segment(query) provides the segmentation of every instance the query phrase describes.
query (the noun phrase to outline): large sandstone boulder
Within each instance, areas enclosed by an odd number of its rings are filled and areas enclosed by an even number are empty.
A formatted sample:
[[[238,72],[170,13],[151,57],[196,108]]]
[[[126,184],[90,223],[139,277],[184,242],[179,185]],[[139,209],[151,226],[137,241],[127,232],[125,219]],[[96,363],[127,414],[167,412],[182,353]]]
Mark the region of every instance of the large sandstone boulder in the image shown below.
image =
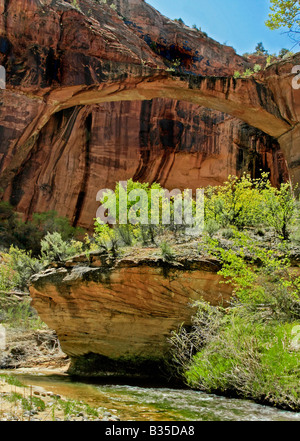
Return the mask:
[[[72,358],[71,372],[93,374],[109,370],[133,372],[145,367],[152,369],[164,360],[168,352],[170,333],[182,324],[188,327],[191,323],[191,317],[195,311],[195,301],[204,299],[214,305],[228,305],[232,292],[232,287],[226,284],[219,284],[222,279],[217,273],[220,268],[217,261],[200,257],[196,245],[194,250],[190,247],[188,254],[177,255],[175,262],[167,263],[154,250],[134,250],[125,257],[115,260],[104,254],[93,254],[89,264],[84,256],[79,256],[63,266],[49,269],[33,277],[30,292],[33,299],[32,305],[50,328],[56,331],[63,351]]]

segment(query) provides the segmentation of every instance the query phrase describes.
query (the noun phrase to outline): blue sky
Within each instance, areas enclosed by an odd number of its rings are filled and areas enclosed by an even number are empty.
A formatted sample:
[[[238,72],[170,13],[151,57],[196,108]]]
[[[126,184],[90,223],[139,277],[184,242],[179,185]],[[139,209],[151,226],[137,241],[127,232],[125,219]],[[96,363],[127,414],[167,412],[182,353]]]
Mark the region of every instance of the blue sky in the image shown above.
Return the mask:
[[[284,30],[271,31],[265,26],[265,22],[268,18],[270,0],[162,0],[145,0],[151,5],[161,12],[164,15],[172,19],[177,18],[182,18],[187,25],[191,26],[195,24],[208,34],[212,38],[235,48],[238,54],[242,54],[246,52],[253,52],[257,43],[262,41],[265,48],[271,53],[278,53],[281,48],[293,49],[292,48],[294,44],[287,35],[283,34]],[[295,52],[299,51],[299,46],[292,50]]]

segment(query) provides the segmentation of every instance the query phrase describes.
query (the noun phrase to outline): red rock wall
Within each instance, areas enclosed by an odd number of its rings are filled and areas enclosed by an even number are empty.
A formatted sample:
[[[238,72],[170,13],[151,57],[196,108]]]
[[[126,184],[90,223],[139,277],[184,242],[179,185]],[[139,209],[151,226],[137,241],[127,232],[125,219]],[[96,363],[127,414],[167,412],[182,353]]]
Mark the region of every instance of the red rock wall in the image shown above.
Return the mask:
[[[111,78],[116,74],[126,76],[138,65],[165,70],[179,60],[179,71],[201,75],[230,76],[236,70],[243,70],[250,65],[231,48],[219,44],[202,33],[167,19],[142,0],[118,0],[116,13],[110,7],[111,0],[106,5],[90,0],[78,0],[80,11],[74,7],[71,0],[65,2],[41,0],[0,0],[0,61],[7,69],[7,91],[0,93],[0,168],[2,176],[9,169],[2,198],[10,201],[27,219],[35,212],[54,210],[69,217],[77,225],[91,227],[97,210],[96,195],[100,188],[113,188],[116,181],[132,178],[143,181],[157,181],[169,189],[221,184],[231,174],[240,174],[246,170],[256,176],[260,169],[270,171],[274,185],[287,178],[285,163],[277,142],[269,136],[228,115],[171,99],[155,99],[151,101],[123,102],[74,107],[54,114],[36,137],[28,137],[27,132],[34,130],[35,118],[48,120],[45,108],[48,93],[63,86],[88,85],[102,81],[105,76]]]
[[[132,178],[146,182],[159,182],[168,189],[179,188],[194,188],[210,185],[220,185],[226,180],[229,174],[240,175],[245,171],[257,177],[260,169],[270,171],[274,185],[286,178],[286,168],[277,143],[270,137],[230,116],[186,103],[169,100],[156,99],[152,101],[136,102],[121,102],[72,108],[55,114],[41,132],[34,146],[8,188],[5,197],[21,212],[28,216],[37,211],[57,210],[61,214],[70,217],[74,223],[90,228],[97,211],[96,195],[101,188],[114,188],[116,181]]]

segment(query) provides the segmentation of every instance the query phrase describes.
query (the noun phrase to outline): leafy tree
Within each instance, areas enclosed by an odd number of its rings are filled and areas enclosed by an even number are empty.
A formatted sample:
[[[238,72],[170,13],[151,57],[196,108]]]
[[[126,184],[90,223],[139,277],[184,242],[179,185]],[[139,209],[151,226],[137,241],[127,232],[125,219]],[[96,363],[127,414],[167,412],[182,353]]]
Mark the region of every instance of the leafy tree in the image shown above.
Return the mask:
[[[157,182],[152,184],[135,182],[131,179],[126,182],[126,190],[118,182],[115,188],[114,195],[104,194],[101,206],[107,209],[108,220],[108,225],[102,225],[99,218],[96,221],[96,239],[103,246],[102,240],[110,242],[118,236],[121,242],[127,245],[131,245],[140,238],[144,244],[155,242],[155,238],[162,230],[163,223],[168,209],[169,215],[169,228],[174,231],[176,230],[174,219],[174,202],[172,198],[170,202],[163,189]],[[138,190],[143,190],[145,199],[146,200],[142,200]],[[113,237],[111,230],[108,227],[109,224],[115,231]],[[156,210],[152,207],[156,205]]]
[[[263,197],[260,189],[266,178],[264,174],[262,179],[255,180],[246,175],[241,178],[234,176],[229,176],[228,180],[223,186],[217,187],[209,187],[206,189],[205,208],[205,222],[207,225],[210,219],[214,219],[216,223],[223,227],[233,225],[239,228],[246,226],[257,226],[264,222],[263,205]]]
[[[223,186],[217,187],[207,187],[205,195],[205,223],[210,228],[210,221],[213,220],[222,227],[227,227],[231,225],[241,229],[245,227],[271,227],[279,238],[284,240],[288,240],[293,226],[295,224],[297,212],[296,207],[296,200],[293,194],[290,183],[284,183],[278,188],[273,187],[267,178],[269,174],[263,173],[261,179],[251,179],[248,175],[243,175],[241,179],[230,175],[228,180]]]
[[[300,7],[299,0],[271,0],[271,4],[270,9],[269,20],[266,21],[266,25],[272,30],[283,28],[287,29],[287,32],[290,36],[296,43],[300,43]]]
[[[33,216],[32,223],[42,235],[42,237],[48,233],[59,232],[61,235],[63,240],[68,240],[75,237],[82,235],[83,231],[82,229],[77,227],[73,227],[70,223],[69,219],[58,215],[56,211],[48,211],[50,212],[38,213],[34,213]]]
[[[55,211],[50,211],[45,213],[33,214],[33,219],[30,221],[24,222],[9,203],[5,202],[0,202],[0,245],[7,250],[11,245],[27,251],[32,251],[33,256],[38,256],[41,250],[40,243],[47,233],[59,232],[62,236],[62,240],[68,240],[75,237],[79,237],[83,234],[83,230],[80,228],[75,228],[70,225],[70,221],[66,218],[58,216]]]
[[[116,200],[112,199],[108,206],[111,213],[115,213],[116,218],[114,227],[121,240],[127,245],[131,245],[142,234],[144,244],[149,238],[154,243],[154,238],[157,234],[159,229],[159,225],[152,225],[151,220],[151,190],[162,190],[161,184],[153,183],[154,184],[136,182],[130,179],[126,183],[126,190],[117,182],[114,193],[116,197]],[[141,200],[138,194],[139,190],[143,190],[146,198],[146,200]],[[161,210],[161,201],[159,204]],[[125,200],[127,205],[124,206]],[[113,205],[115,204],[116,211]]]
[[[279,52],[278,56],[281,58],[282,58],[289,54],[289,50],[285,48],[282,48]]]
[[[258,55],[267,55],[268,52],[264,47],[262,42],[259,42],[256,47],[255,50],[255,54]]]
[[[117,255],[118,245],[118,238],[115,230],[109,227],[109,225],[105,224],[101,224],[96,220],[95,224],[95,228],[94,239],[98,247],[106,251],[106,252],[111,251],[114,257],[118,256]]]
[[[274,228],[278,236],[284,240],[288,240],[290,235],[291,228],[296,220],[296,201],[292,191],[290,183],[281,184],[279,189],[271,186],[269,182],[263,191],[262,194],[266,204],[266,220],[269,225]]]
[[[260,308],[262,304],[268,307],[270,316],[273,315],[276,319],[291,321],[300,318],[300,275],[293,269],[287,252],[275,251],[262,246],[261,243],[249,237],[248,233],[234,231],[231,248],[227,249],[220,247],[217,241],[212,239],[208,239],[209,249],[210,253],[220,258],[222,262],[222,268],[219,272],[227,281],[233,287],[236,301],[253,308],[254,306]]]
[[[11,271],[11,275],[8,279],[9,281],[12,277],[13,282],[13,286],[10,287],[18,288],[22,290],[27,289],[29,282],[31,276],[41,271],[44,267],[44,263],[40,260],[36,258],[32,257],[32,253],[21,250],[17,247],[11,246],[8,253],[5,253],[2,257],[4,262],[3,266]]]

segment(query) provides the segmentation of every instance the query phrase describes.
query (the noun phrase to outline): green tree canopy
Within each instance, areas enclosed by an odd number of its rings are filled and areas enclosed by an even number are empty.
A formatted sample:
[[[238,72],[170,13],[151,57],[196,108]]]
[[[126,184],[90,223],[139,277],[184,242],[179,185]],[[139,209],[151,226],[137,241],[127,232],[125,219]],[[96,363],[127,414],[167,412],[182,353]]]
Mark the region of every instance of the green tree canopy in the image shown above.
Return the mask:
[[[266,25],[272,30],[282,28],[286,28],[288,33],[295,42],[300,43],[300,0],[271,0],[271,5],[270,9],[269,20],[266,21]]]
[[[267,55],[268,52],[264,47],[262,42],[259,42],[256,47],[255,50],[255,54],[260,55]]]

